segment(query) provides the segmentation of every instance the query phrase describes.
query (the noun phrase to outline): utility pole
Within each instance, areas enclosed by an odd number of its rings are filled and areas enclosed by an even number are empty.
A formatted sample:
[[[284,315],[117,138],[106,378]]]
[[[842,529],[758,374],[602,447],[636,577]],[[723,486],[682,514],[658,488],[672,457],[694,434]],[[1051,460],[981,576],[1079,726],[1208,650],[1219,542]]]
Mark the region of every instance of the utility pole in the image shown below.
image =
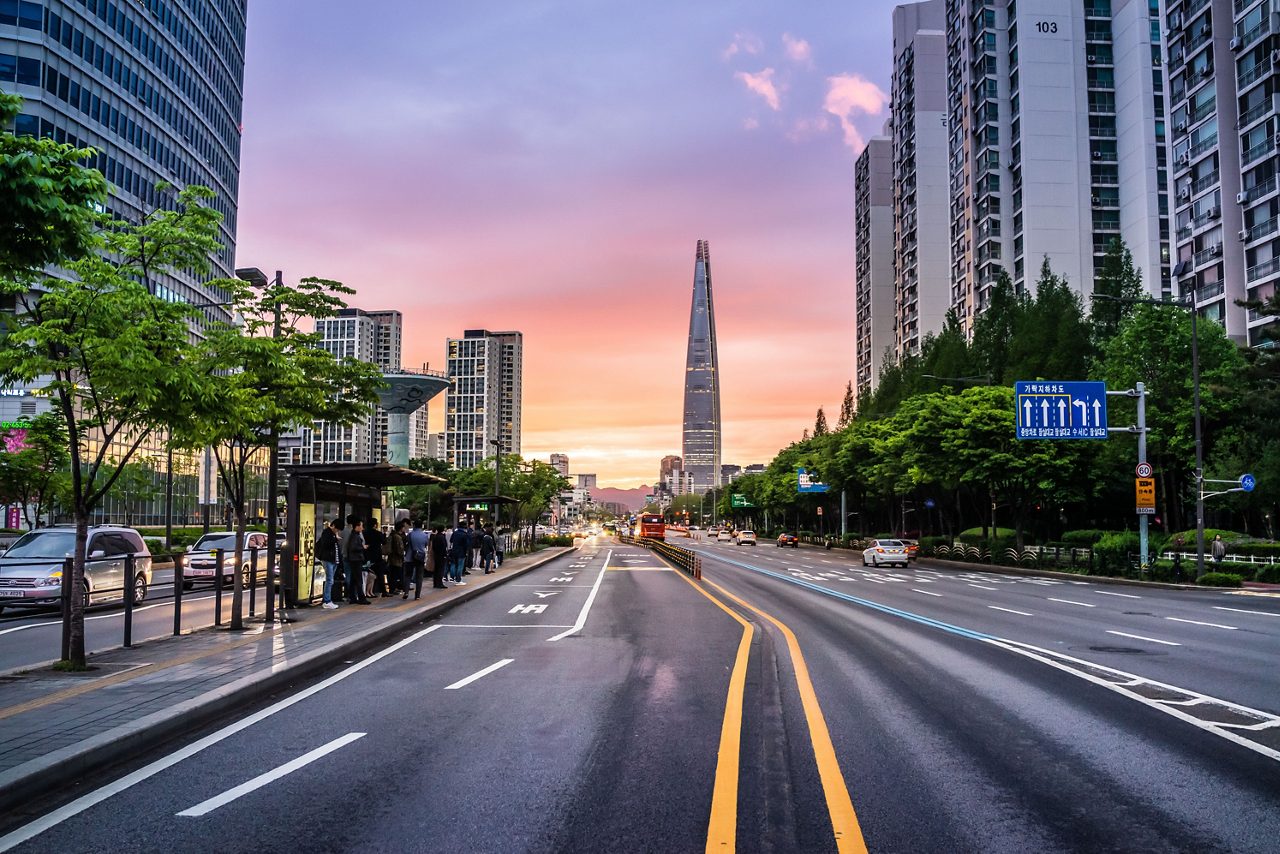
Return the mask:
[[[278,454],[279,438],[279,425],[273,422],[269,434],[268,512],[267,525],[267,555],[268,577],[264,621],[266,625],[272,625],[275,620],[275,595],[274,572],[279,555],[277,547]],[[273,322],[273,339],[279,339],[281,332],[282,321],[279,291],[283,286],[282,271],[277,270],[272,284]],[[296,556],[301,551],[300,544],[293,543],[293,552]],[[282,586],[286,575],[281,567],[280,580]],[[307,591],[308,597],[312,593]]]
[[[1136,382],[1135,387],[1137,394],[1138,459],[1139,465],[1147,463],[1147,436],[1145,406],[1146,391],[1144,382]],[[1149,520],[1147,514],[1139,514],[1140,555],[1140,566],[1143,573],[1149,565]]]
[[[1204,477],[1201,417],[1199,355],[1197,321],[1198,312],[1195,305],[1195,291],[1194,286],[1189,295],[1191,319],[1194,427],[1194,437],[1196,461],[1195,473],[1197,498],[1196,507],[1196,577],[1198,581],[1205,573],[1204,510]]]

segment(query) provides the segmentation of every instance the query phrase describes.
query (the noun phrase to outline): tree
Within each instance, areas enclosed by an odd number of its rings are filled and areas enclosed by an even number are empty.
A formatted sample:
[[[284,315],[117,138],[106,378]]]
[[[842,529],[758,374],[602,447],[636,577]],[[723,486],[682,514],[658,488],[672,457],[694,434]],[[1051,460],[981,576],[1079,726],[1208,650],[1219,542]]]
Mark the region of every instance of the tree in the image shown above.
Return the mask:
[[[41,275],[33,269],[0,279],[0,291],[15,297],[17,306],[0,341],[0,380],[12,383],[40,383],[66,426],[70,456],[70,485],[67,498],[77,528],[71,585],[70,667],[84,668],[84,560],[90,517],[145,441],[177,425],[197,423],[212,409],[220,393],[221,382],[199,369],[189,330],[196,314],[190,307],[158,297],[142,283],[166,269],[208,270],[210,242],[216,245],[217,214],[202,207],[209,190],[189,188],[178,195],[173,210],[151,211],[137,225],[103,218],[91,254],[60,260],[70,278],[43,277],[38,290],[27,286]],[[156,243],[157,251],[138,252],[142,243]]]
[[[399,487],[395,489],[395,501],[398,506],[402,505],[407,507],[412,517],[422,519],[425,527],[430,527],[436,518],[447,520],[447,516],[437,516],[438,512],[447,506],[447,487],[445,483],[422,486]],[[415,458],[408,461],[408,468],[443,478],[447,483],[451,478],[452,472],[446,461],[432,458]]]
[[[65,485],[70,456],[66,431],[61,417],[55,412],[46,412],[31,419],[23,426],[6,434],[4,452],[0,454],[0,501],[21,506],[28,529],[36,527],[43,518],[45,512]]]
[[[1142,298],[1144,291],[1141,269],[1135,268],[1131,252],[1121,239],[1117,238],[1112,241],[1104,258],[1102,266],[1094,275],[1094,298],[1091,302],[1089,316],[1094,354],[1100,354],[1109,340],[1115,335],[1123,321],[1132,313],[1134,301]]]
[[[991,290],[987,308],[975,319],[972,344],[980,374],[986,375],[993,384],[1010,383],[1016,379],[1008,375],[1009,349],[1027,302],[1026,296],[1015,293],[1012,281],[1002,267]]]
[[[120,465],[119,475],[107,495],[124,506],[126,525],[133,525],[136,516],[140,515],[146,506],[160,496],[161,492],[157,482],[158,474],[156,467],[148,460],[143,459]]]
[[[826,435],[829,431],[824,409],[820,406],[817,410],[813,435],[818,436]]]
[[[234,323],[216,322],[210,325],[199,351],[198,368],[207,375],[218,375],[218,397],[208,417],[181,426],[173,438],[181,447],[212,447],[220,480],[235,518],[235,567],[242,567],[251,466],[257,457],[272,452],[271,441],[283,431],[319,420],[345,426],[365,417],[376,403],[382,375],[376,365],[349,358],[339,358],[321,348],[319,335],[298,331],[302,319],[334,317],[346,305],[341,297],[355,292],[335,281],[305,277],[293,288],[278,280],[263,287],[236,279],[216,282],[226,292]],[[233,577],[231,629],[243,628],[243,574],[237,570]],[[275,512],[276,484],[268,484],[268,513]]]
[[[856,410],[857,406],[852,381],[848,381],[843,399],[837,425],[837,429],[842,430],[850,425],[856,416]]]
[[[99,172],[85,167],[84,162],[93,155],[93,151],[60,144],[49,138],[20,137],[8,132],[0,132],[0,209],[4,214],[0,219],[0,278],[31,277],[45,267],[88,254],[96,244],[97,210],[101,210],[107,199],[108,184]],[[25,100],[21,96],[0,92],[0,128],[11,127]]]

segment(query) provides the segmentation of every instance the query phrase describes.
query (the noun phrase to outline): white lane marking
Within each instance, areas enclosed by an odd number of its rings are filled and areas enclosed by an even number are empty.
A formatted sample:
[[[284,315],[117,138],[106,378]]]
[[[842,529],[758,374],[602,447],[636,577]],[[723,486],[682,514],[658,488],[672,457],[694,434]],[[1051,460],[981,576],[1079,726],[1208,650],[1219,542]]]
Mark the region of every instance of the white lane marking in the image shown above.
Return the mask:
[[[1094,592],[1100,595],[1107,595],[1117,597],[1136,599],[1143,598],[1140,596],[1107,591],[1095,590]]]
[[[1031,613],[998,606],[989,605],[988,608],[1001,611],[1027,616],[1035,616]]]
[[[943,594],[933,592],[914,588],[913,587],[911,591],[927,595],[938,597],[942,597]]]
[[[1050,601],[1092,608],[1097,606],[1093,604],[1069,600],[1057,599],[1052,597],[1045,597]]]
[[[1275,617],[1280,617],[1280,613],[1254,610],[1241,609],[1219,606],[1213,606],[1215,609],[1234,612],[1261,615]]]
[[[0,838],[0,853],[29,840],[107,799],[189,758],[237,733],[254,725],[308,698],[404,648],[441,627],[434,624],[386,648],[324,680],[145,766],[111,783],[85,795],[44,816],[21,827]]]
[[[1120,636],[1147,641],[1170,646],[1180,646],[1183,644],[1164,640],[1113,630],[1107,630],[1107,633]]]
[[[180,817],[200,817],[295,771],[365,736],[364,732],[353,732],[332,741],[272,770],[250,780],[223,793],[176,814]]]
[[[510,628],[534,628],[538,629],[553,628],[571,628],[571,626],[563,625],[529,624],[443,624],[439,627],[446,628],[483,628],[487,629]]]
[[[446,686],[444,690],[456,690],[466,686],[489,674],[494,672],[508,664],[513,663],[514,659],[502,659],[450,685]]]
[[[1164,619],[1184,623],[1188,623],[1203,626],[1231,630],[1237,630],[1237,627],[1228,625],[1205,622],[1174,617],[1167,617]]]
[[[598,593],[601,584],[613,555],[613,551],[609,550],[599,573],[573,627],[546,640],[550,642],[559,640],[581,631],[585,625],[589,611]]]
[[[547,585],[533,584],[525,584],[510,583],[503,586],[506,587],[530,587],[543,588]],[[558,589],[562,589],[570,587],[585,588],[591,587],[593,585],[585,584],[580,584],[576,585],[572,584],[565,584]]]
[[[996,591],[998,588],[981,585],[972,583],[968,584],[968,586],[976,588],[981,589],[992,591]]]

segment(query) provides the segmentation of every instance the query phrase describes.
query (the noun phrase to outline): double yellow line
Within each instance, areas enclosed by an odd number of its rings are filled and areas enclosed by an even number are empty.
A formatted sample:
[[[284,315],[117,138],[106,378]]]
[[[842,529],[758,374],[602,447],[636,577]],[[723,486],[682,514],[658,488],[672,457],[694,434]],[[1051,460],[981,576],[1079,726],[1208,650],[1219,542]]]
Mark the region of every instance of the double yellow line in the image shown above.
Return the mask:
[[[714,588],[720,595],[773,624],[785,637],[792,662],[838,851],[842,854],[865,854],[867,848],[805,660],[795,635],[784,623],[705,578],[702,583]],[[683,579],[741,625],[743,630],[731,675],[721,734],[706,847],[706,852],[734,852],[736,843],[741,734],[747,664],[754,631],[752,624],[700,585],[682,575]]]

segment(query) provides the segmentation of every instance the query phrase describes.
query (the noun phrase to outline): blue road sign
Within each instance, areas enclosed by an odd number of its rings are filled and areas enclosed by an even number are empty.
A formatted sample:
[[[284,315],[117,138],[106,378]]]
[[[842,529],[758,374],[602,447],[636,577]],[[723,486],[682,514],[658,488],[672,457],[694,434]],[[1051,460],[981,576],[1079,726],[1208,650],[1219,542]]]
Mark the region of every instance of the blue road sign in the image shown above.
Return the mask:
[[[802,467],[797,467],[798,480],[797,489],[797,493],[826,493],[829,489],[828,485],[814,481],[809,473]]]
[[[1252,492],[1256,485],[1256,480],[1252,474],[1246,473],[1240,477],[1239,481],[1241,489],[1246,492]]]
[[[1107,439],[1107,400],[1105,383],[1089,381],[1081,382],[1059,381],[1017,381],[1015,385],[1015,399],[1017,419],[1016,439]]]

